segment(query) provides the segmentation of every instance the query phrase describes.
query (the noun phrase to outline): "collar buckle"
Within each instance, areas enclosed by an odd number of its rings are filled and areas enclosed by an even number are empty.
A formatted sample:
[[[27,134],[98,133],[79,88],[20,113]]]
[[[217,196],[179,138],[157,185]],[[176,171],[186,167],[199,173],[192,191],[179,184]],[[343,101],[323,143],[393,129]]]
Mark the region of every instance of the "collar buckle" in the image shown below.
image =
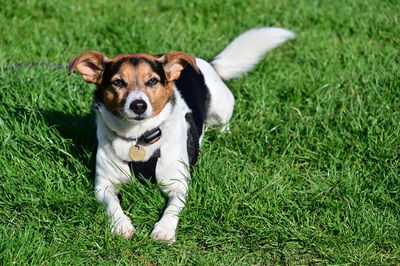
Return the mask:
[[[146,144],[152,144],[158,141],[161,137],[162,133],[160,128],[156,128],[156,129],[150,131],[143,134],[139,139],[139,141],[143,142]]]

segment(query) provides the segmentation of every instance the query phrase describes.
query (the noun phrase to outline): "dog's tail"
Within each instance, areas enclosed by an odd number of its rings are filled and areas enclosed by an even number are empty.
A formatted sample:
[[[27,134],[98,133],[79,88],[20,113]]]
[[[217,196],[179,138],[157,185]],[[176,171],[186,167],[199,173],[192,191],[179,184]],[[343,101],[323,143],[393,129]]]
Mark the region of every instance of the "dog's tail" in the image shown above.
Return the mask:
[[[267,52],[288,40],[295,37],[294,33],[286,29],[271,27],[265,27],[263,28],[256,28],[245,32],[235,39],[211,62],[214,68],[222,79],[227,80],[237,77],[251,70],[262,58]]]

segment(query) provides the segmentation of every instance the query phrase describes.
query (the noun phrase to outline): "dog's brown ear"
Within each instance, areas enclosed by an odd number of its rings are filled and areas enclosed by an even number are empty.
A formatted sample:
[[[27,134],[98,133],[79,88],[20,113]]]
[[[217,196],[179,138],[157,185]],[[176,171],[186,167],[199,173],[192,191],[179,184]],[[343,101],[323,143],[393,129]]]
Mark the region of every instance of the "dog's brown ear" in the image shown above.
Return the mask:
[[[164,69],[168,81],[172,81],[178,79],[180,75],[182,70],[186,67],[187,64],[190,64],[196,71],[196,72],[200,73],[200,72],[197,66],[196,61],[194,56],[183,52],[171,52],[164,55],[158,59],[159,61],[163,63],[164,67]]]
[[[104,69],[104,65],[109,59],[103,54],[99,52],[93,51],[85,51],[82,55],[71,58],[69,62],[68,73],[69,75],[73,73],[75,69],[81,73],[83,78],[86,82],[98,84],[101,82],[102,76]]]

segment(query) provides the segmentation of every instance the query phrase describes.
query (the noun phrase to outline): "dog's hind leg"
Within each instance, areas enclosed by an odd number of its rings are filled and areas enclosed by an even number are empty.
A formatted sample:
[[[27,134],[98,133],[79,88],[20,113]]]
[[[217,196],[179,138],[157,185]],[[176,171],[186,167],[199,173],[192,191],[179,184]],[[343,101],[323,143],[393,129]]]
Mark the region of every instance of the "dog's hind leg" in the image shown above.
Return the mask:
[[[209,90],[210,94],[209,108],[207,113],[206,122],[207,126],[222,125],[221,132],[230,129],[228,124],[233,112],[234,104],[234,96],[226,85],[214,69],[211,64],[201,59],[197,58],[196,62],[201,71],[204,76],[205,82]]]

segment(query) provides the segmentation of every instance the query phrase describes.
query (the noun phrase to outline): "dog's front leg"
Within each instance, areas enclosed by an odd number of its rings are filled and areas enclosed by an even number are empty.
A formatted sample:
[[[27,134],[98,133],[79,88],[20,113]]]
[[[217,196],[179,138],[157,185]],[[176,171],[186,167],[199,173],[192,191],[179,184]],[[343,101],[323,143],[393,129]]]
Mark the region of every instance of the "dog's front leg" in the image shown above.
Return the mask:
[[[168,241],[171,245],[175,240],[175,234],[179,219],[178,215],[185,206],[186,196],[188,188],[188,183],[189,173],[183,162],[179,162],[165,171],[159,171],[162,166],[157,168],[157,181],[160,185],[161,191],[168,193],[168,204],[161,218],[154,226],[151,236],[154,240]]]
[[[108,215],[109,215],[111,229],[113,233],[121,235],[126,239],[130,239],[133,235],[135,231],[130,219],[122,210],[118,196],[119,190],[115,187],[118,185],[129,180],[129,165],[117,159],[116,157],[106,153],[103,149],[99,148],[96,157],[96,172],[95,187],[97,199],[106,206]]]

